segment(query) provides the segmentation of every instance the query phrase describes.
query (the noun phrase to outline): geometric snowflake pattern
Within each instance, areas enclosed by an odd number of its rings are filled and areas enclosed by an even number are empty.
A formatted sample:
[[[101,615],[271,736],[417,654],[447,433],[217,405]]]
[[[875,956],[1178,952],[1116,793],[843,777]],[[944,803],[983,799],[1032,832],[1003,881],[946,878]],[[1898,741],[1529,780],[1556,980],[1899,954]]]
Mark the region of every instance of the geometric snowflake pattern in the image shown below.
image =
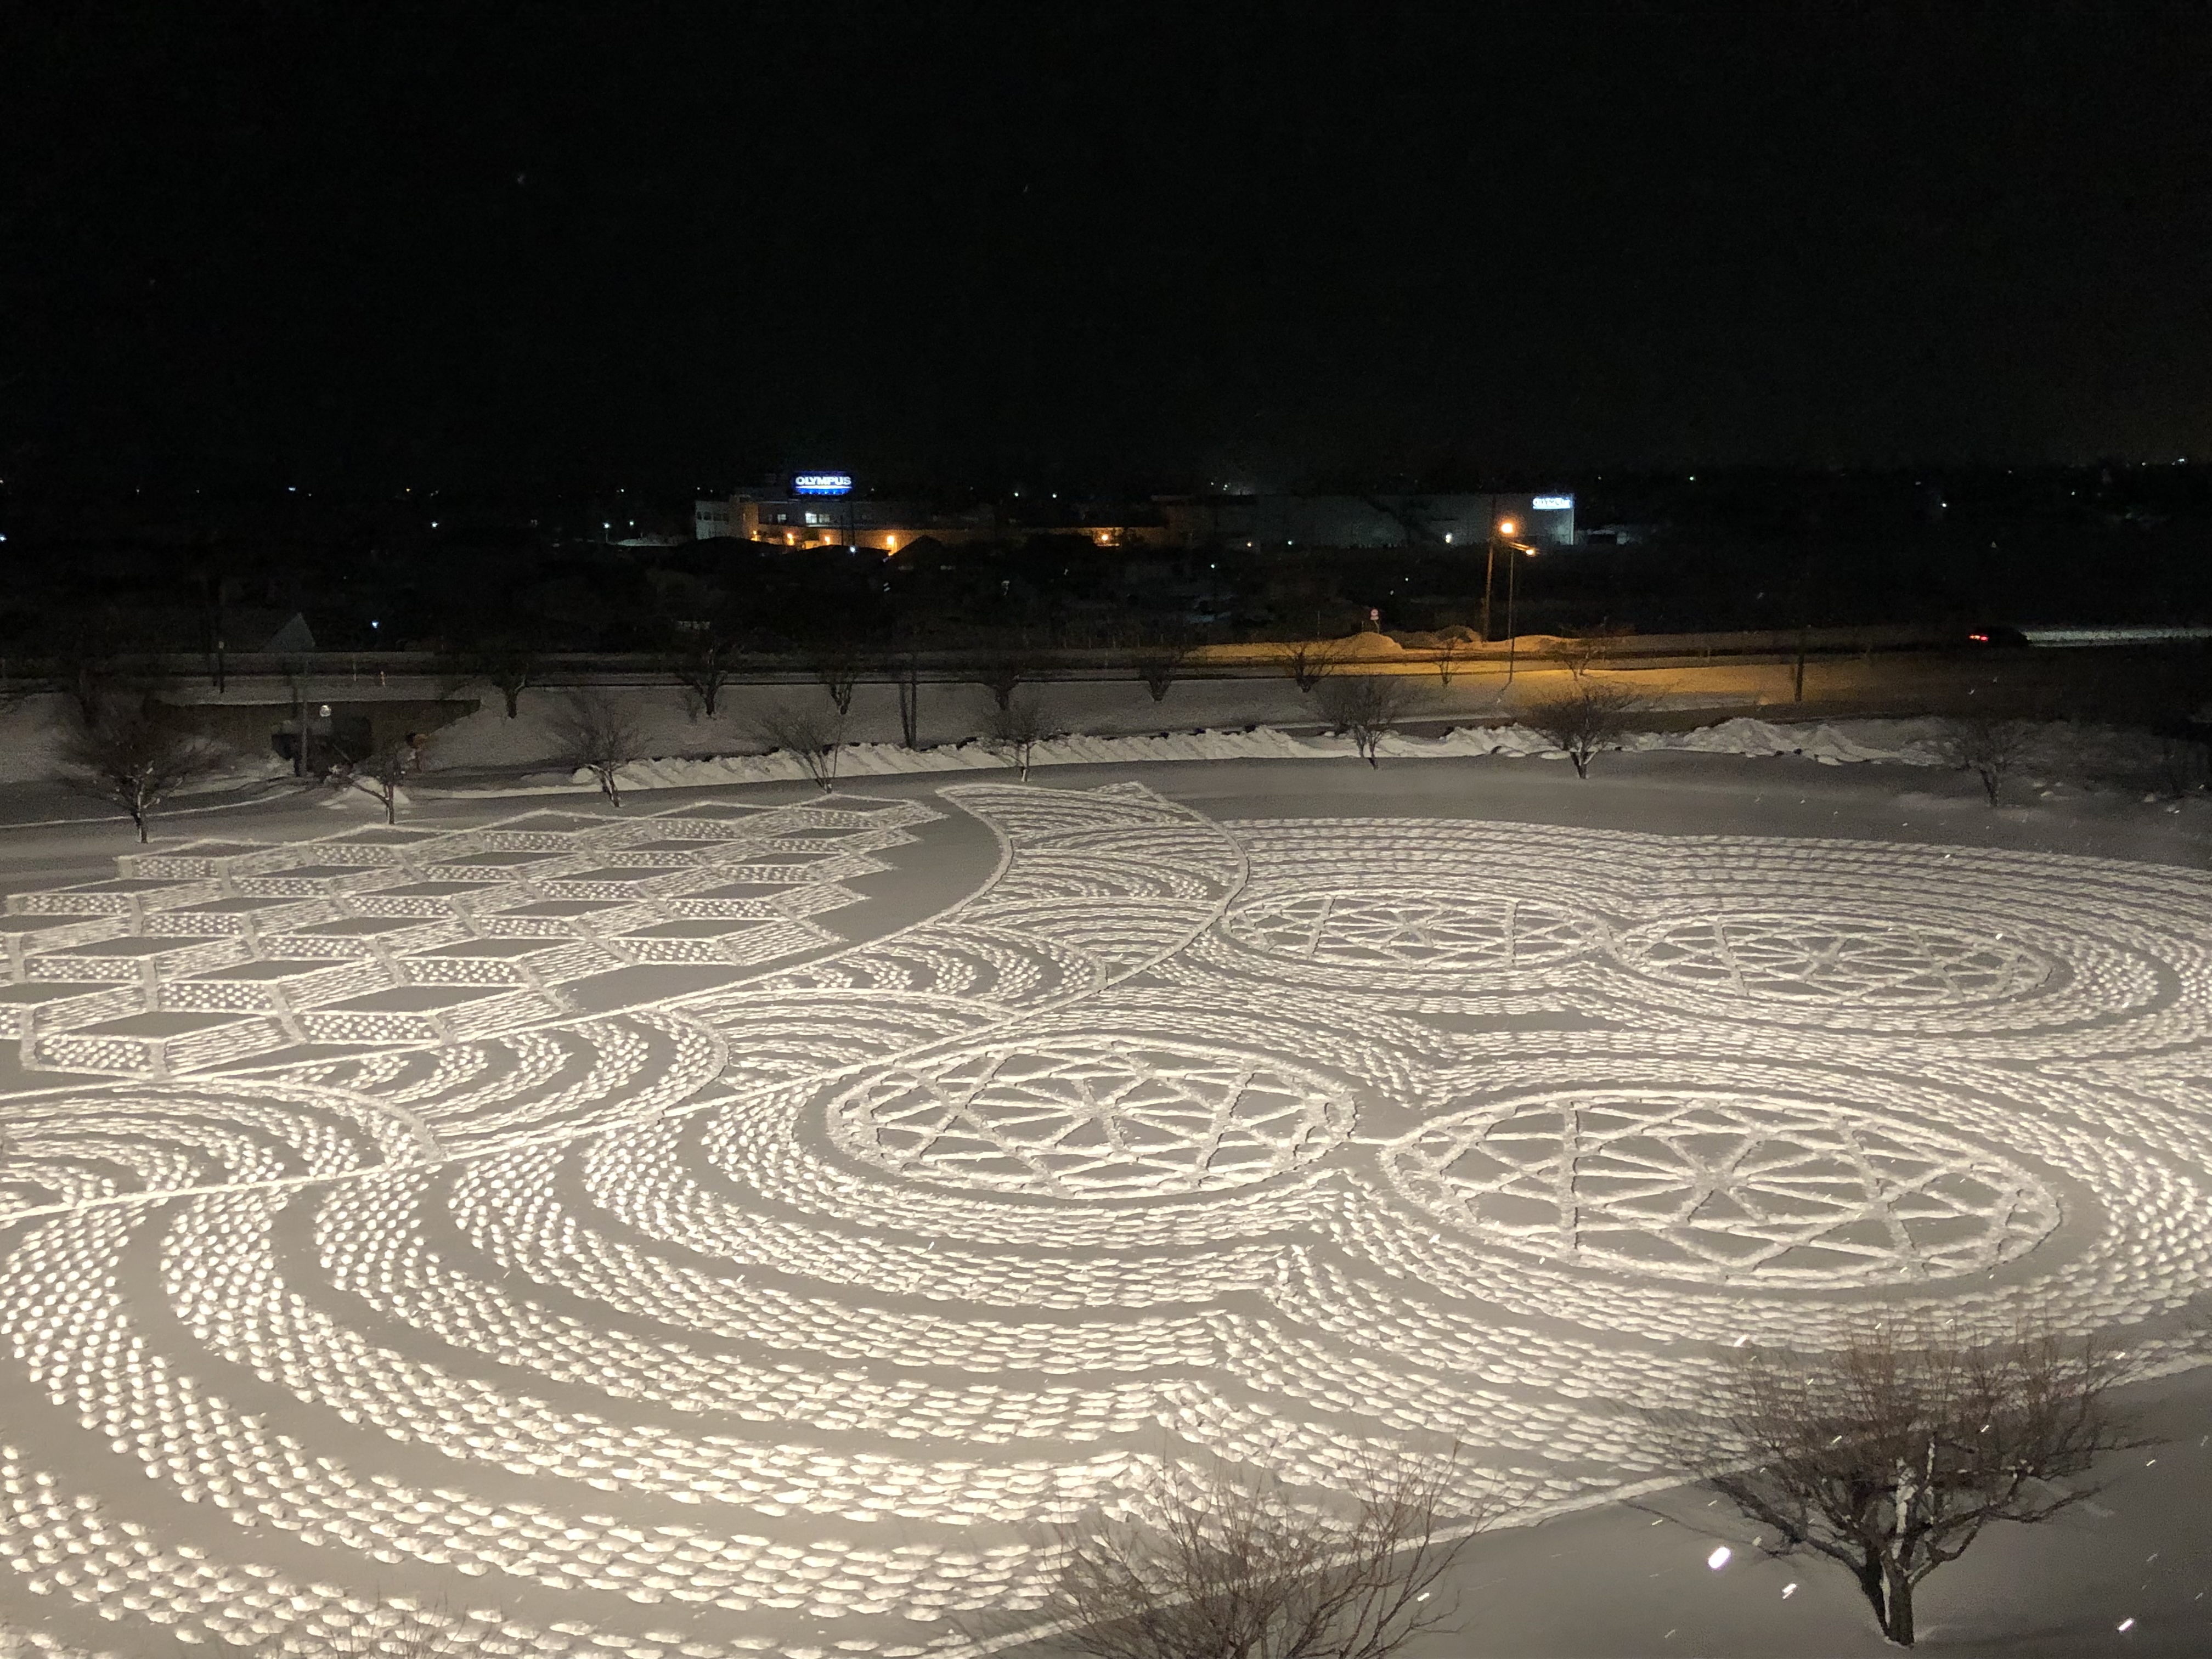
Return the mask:
[[[1626,1090],[1528,1097],[1437,1121],[1384,1152],[1384,1167],[1407,1197],[1468,1233],[1553,1259],[1669,1279],[1833,1288],[1923,1281],[1984,1271],[2029,1250],[2058,1224],[2057,1198],[2027,1170],[1958,1138],[1832,1103],[1692,1091]]]
[[[1914,1008],[1971,1004],[2020,995],[2037,989],[2051,975],[2051,964],[2016,942],[1923,923],[1808,915],[1751,913],[1666,921],[1621,935],[1614,950],[1629,968],[1674,984],[1759,1001]]]
[[[1287,894],[1263,898],[1241,907],[1225,922],[1226,932],[1257,951],[1338,966],[1486,973],[1557,963],[1585,953],[1601,940],[1601,926],[1591,918],[1550,902],[1498,894],[1430,890],[1392,891],[1367,889]]]
[[[1340,1090],[1270,1059],[1197,1046],[1079,1038],[1042,1047],[979,1050],[890,1071],[831,1106],[831,1133],[845,1150],[912,1177],[954,1185],[1079,1200],[1197,1194],[1250,1185],[1316,1160],[1336,1146],[1350,1126],[1353,1109]]]

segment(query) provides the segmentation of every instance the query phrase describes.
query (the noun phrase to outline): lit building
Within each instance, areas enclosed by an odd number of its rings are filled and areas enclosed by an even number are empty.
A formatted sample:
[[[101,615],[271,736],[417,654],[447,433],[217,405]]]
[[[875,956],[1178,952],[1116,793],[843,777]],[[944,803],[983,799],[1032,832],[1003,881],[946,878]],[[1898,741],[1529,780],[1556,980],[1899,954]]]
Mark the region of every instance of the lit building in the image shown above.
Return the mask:
[[[1486,494],[1334,495],[1212,495],[1161,499],[1169,542],[1189,548],[1216,543],[1262,549],[1305,546],[1316,548],[1478,547],[1485,544],[1495,529],[1520,541],[1550,546],[1571,546],[1576,541],[1574,499],[1570,494]]]
[[[1042,536],[1081,537],[1102,547],[1167,546],[1190,549],[1217,544],[1259,548],[1480,547],[1497,529],[1517,540],[1550,547],[1576,543],[1574,498],[1567,495],[1496,494],[1332,495],[1216,495],[1161,498],[1138,508],[1094,501],[1072,502],[1066,510],[1006,516],[989,504],[946,514],[915,501],[877,499],[854,493],[847,474],[800,474],[788,489],[750,491],[695,503],[695,534],[701,540],[727,537],[791,547],[859,546],[894,553],[923,536],[947,544]]]
[[[988,505],[950,514],[937,512],[917,501],[871,498],[852,492],[849,477],[841,475],[799,475],[789,489],[741,491],[726,499],[695,502],[695,533],[699,540],[731,538],[794,547],[854,546],[895,553],[924,535],[945,544],[995,538],[1001,532],[996,511]],[[815,479],[842,481],[835,487],[810,487]]]

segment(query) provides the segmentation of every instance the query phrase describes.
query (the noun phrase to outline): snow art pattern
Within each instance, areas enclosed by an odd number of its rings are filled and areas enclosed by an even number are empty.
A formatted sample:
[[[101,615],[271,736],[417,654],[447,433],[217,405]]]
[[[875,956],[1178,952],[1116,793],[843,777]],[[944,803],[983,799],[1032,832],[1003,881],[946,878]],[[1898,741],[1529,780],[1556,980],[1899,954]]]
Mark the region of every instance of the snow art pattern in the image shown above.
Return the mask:
[[[968,783],[918,803],[840,795],[799,805],[520,815],[474,830],[354,830],[295,845],[202,842],[131,855],[117,878],[9,897],[0,1019],[19,1046],[0,1175],[0,1654],[325,1653],[365,1633],[447,1632],[468,1652],[606,1659],[952,1656],[962,1611],[1035,1604],[1040,1528],[1112,1498],[1163,1453],[1217,1452],[1324,1490],[1351,1480],[1369,1443],[1421,1431],[1462,1443],[1466,1492],[1532,1516],[1664,1477],[1644,1413],[1697,1399],[1728,1347],[1748,1339],[1819,1352],[1878,1316],[1994,1338],[2033,1316],[2185,1365],[2205,1357],[2191,1303],[2212,1286],[2212,880],[2189,872],[2057,857],[1839,842],[1660,837],[1418,818],[1218,823],[1131,784],[1079,791]],[[960,902],[899,926],[908,860],[994,838],[998,867]]]
[[[1249,1184],[1313,1160],[1329,1151],[1352,1117],[1348,1102],[1318,1079],[1296,1078],[1279,1063],[1252,1056],[1164,1045],[1080,1042],[1042,1052],[983,1051],[888,1075],[833,1109],[832,1132],[843,1145],[901,1173],[954,1184],[1072,1199],[1204,1192]]]
[[[1519,1101],[1434,1123],[1386,1155],[1389,1174],[1407,1195],[1476,1236],[1553,1257],[1631,1272],[1713,1281],[1829,1285],[1895,1283],[1984,1271],[2035,1246],[2058,1222],[2057,1199],[2035,1176],[1987,1151],[1928,1130],[1885,1121],[1829,1103],[1749,1098],[1715,1093],[1621,1090]]]
[[[1618,947],[1623,963],[1657,977],[1744,999],[1786,1002],[1856,1002],[1875,1006],[1964,1005],[2018,995],[2038,988],[2051,972],[2049,963],[1999,933],[1980,933],[1893,921],[1753,913],[1670,922],[1631,933]]]
[[[1398,895],[1353,891],[1283,895],[1239,906],[1224,924],[1230,934],[1257,949],[1334,965],[1470,972],[1553,964],[1581,954],[1598,942],[1599,933],[1590,918],[1561,906],[1510,896],[1418,892]]]

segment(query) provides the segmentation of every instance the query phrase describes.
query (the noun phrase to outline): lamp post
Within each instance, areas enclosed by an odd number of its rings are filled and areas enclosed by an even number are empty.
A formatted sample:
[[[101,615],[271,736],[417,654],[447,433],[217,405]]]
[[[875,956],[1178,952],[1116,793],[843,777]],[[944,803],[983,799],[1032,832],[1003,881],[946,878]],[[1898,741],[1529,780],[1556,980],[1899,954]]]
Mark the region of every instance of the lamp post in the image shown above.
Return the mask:
[[[1511,519],[1494,520],[1487,539],[1485,587],[1483,599],[1481,635],[1485,644],[1492,641],[1492,598],[1496,562],[1500,540],[1514,535],[1518,526]]]
[[[1509,550],[1507,612],[1507,624],[1509,651],[1506,681],[1509,688],[1513,679],[1517,652],[1517,630],[1516,614],[1518,556],[1522,556],[1534,557],[1537,550],[1534,547],[1521,543],[1509,541],[1504,544]]]

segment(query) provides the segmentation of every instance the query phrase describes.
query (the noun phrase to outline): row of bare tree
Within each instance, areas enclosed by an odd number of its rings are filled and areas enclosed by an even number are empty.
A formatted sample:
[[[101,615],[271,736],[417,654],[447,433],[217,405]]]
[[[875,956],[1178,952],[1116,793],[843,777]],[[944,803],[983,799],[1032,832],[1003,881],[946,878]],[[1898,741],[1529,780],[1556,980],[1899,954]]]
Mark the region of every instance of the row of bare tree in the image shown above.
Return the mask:
[[[83,789],[120,807],[146,839],[148,815],[173,793],[220,770],[226,758],[218,746],[163,720],[144,699],[94,698],[74,723],[62,748],[65,777]],[[1622,745],[1650,708],[1651,699],[1619,682],[1589,674],[1587,661],[1561,686],[1520,705],[1515,719],[1567,757],[1583,779],[1597,754]],[[1376,767],[1386,738],[1420,716],[1426,699],[1413,675],[1305,665],[1317,712],[1329,726],[1352,738],[1357,755]],[[645,731],[630,706],[605,689],[565,688],[547,716],[560,762],[592,773],[611,803],[620,805],[619,773],[645,755]],[[847,738],[858,669],[849,663],[825,681],[827,706],[784,702],[746,722],[757,742],[795,757],[823,790],[834,786]],[[1993,808],[2021,769],[2045,757],[2046,726],[2019,719],[1964,717],[1936,721],[1933,742],[1942,763],[1975,775]],[[1041,694],[1024,691],[1021,665],[1010,663],[980,683],[993,695],[980,739],[1027,779],[1038,746],[1060,732]],[[301,768],[337,787],[360,788],[375,798],[395,823],[405,779],[422,766],[422,740],[407,738],[366,756],[319,755]],[[2108,779],[2173,799],[2203,785],[2207,778],[2203,740],[2147,735],[2124,773],[2116,763]],[[902,742],[919,749],[919,678],[898,681]]]
[[[702,630],[685,634],[661,657],[661,667],[684,691],[695,714],[715,718],[727,689],[766,660],[729,637]],[[841,713],[848,713],[857,686],[868,680],[886,681],[900,689],[902,711],[925,678],[923,659],[912,650],[874,653],[843,649],[817,653],[807,661],[807,671],[827,691]],[[447,678],[453,686],[483,683],[501,691],[509,718],[519,717],[521,693],[544,683],[545,659],[526,645],[495,642],[453,660]],[[986,687],[1003,710],[1019,685],[1055,678],[1054,659],[1044,653],[1010,650],[990,653],[950,672],[950,677]],[[1330,675],[1354,672],[1360,659],[1349,640],[1293,641],[1280,647],[1276,665],[1303,691],[1310,691]],[[1164,701],[1177,680],[1187,676],[1197,643],[1182,636],[1170,636],[1136,651],[1129,660],[1155,702]],[[1606,654],[1613,641],[1596,637],[1550,641],[1537,656],[1566,669],[1577,681]],[[1440,684],[1448,687],[1469,660],[1472,647],[1456,634],[1443,634],[1425,648]]]

